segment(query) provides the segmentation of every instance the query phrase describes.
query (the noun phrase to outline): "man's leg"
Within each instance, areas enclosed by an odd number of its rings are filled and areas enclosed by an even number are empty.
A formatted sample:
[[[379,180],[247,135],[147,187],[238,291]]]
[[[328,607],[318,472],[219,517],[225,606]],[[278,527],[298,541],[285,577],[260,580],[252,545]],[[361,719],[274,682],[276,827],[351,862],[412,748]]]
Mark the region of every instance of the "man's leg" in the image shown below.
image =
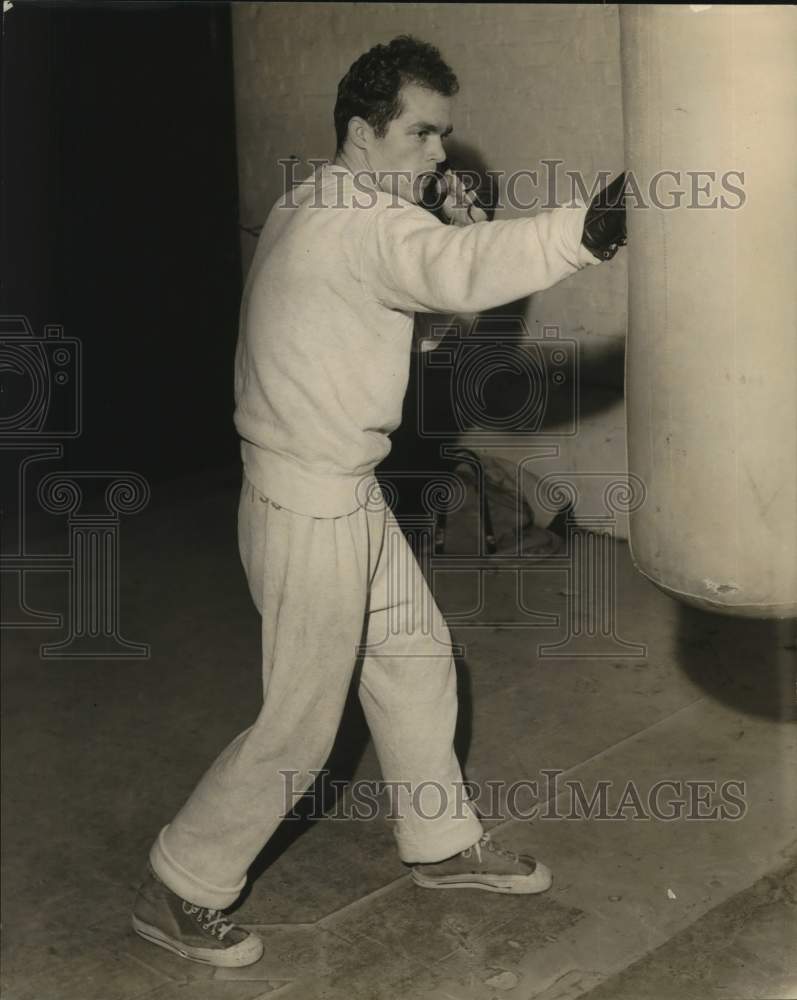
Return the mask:
[[[150,853],[150,863],[157,878],[176,895],[200,908],[224,909],[233,903],[243,887],[250,864],[292,806],[291,791],[298,793],[312,785],[313,773],[325,764],[338,728],[361,639],[367,595],[369,555],[368,519],[363,511],[337,519],[311,519],[274,506],[245,481],[239,511],[239,536],[241,553],[253,599],[262,615],[263,706],[254,724],[234,739],[212,764],[173,821],[162,830]]]
[[[385,780],[394,786],[393,807],[398,815],[394,828],[401,860],[413,866],[413,879],[426,888],[476,888],[505,893],[537,893],[551,885],[550,871],[531,857],[500,849],[485,833],[464,793],[462,776],[453,745],[457,711],[456,675],[448,628],[430,592],[420,568],[391,512],[387,511],[384,541],[371,588],[365,656],[359,692]]]
[[[453,745],[457,713],[456,673],[448,629],[413,554],[391,511],[386,511],[384,539],[370,591],[365,651],[359,693],[386,783],[393,783],[392,810],[399,816],[394,827],[400,857],[407,863],[440,861],[473,845],[483,834],[482,826],[464,795],[463,778]]]

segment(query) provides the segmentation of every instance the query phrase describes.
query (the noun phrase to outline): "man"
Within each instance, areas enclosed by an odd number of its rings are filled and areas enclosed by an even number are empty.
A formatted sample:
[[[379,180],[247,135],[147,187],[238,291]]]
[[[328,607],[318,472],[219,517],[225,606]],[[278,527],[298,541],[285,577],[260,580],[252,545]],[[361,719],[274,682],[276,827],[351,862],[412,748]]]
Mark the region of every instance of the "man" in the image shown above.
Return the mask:
[[[244,478],[239,510],[240,553],[254,602],[262,616],[263,704],[256,721],[223,751],[150,851],[150,868],[134,904],[133,926],[140,935],[187,958],[220,966],[248,965],[262,955],[261,940],[222,917],[242,890],[249,866],[290,808],[286,775],[293,795],[308,788],[331,750],[355,667],[359,693],[385,780],[396,790],[394,830],[399,853],[419,885],[430,888],[473,887],[508,893],[540,893],[551,885],[550,871],[534,859],[503,850],[490,840],[462,793],[462,775],[452,746],[458,701],[448,630],[388,506],[380,497],[373,471],[390,449],[388,435],[398,426],[408,377],[414,313],[479,312],[550,286],[597,259],[583,244],[585,208],[563,208],[531,218],[489,223],[451,175],[443,210],[448,226],[419,206],[423,178],[444,160],[457,80],[434,47],[402,36],[361,56],[340,83],[335,111],[337,158],[276,203],[261,234],[245,288],[235,366],[236,426],[242,439]]]

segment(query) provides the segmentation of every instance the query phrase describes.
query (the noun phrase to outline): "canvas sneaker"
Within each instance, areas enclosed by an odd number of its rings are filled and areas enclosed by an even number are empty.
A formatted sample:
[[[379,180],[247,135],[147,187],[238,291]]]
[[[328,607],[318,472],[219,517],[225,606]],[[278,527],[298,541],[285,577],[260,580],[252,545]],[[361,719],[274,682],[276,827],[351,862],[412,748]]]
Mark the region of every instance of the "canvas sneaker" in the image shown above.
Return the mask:
[[[219,967],[243,967],[257,962],[263,954],[263,943],[259,937],[229,921],[220,910],[197,906],[183,899],[170,890],[150,868],[137,893],[131,917],[132,927],[141,937],[186,959]]]
[[[552,885],[552,878],[550,870],[530,856],[518,854],[500,847],[492,841],[489,834],[484,834],[476,844],[455,856],[437,863],[413,865],[412,878],[420,887],[437,889],[460,888],[470,888],[510,894],[528,894],[544,892]]]

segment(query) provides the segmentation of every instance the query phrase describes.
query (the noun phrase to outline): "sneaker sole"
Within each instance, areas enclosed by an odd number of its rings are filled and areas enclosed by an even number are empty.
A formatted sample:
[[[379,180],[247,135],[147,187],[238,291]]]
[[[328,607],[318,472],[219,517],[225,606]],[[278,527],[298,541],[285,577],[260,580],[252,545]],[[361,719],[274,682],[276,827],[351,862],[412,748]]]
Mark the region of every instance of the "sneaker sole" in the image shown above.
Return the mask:
[[[516,880],[507,882],[501,885],[491,880],[474,877],[467,879],[457,876],[449,876],[433,879],[413,871],[412,876],[413,881],[421,887],[432,889],[476,889],[505,894],[537,894],[547,891],[552,883],[551,878],[542,883],[532,881],[524,877],[520,877]]]
[[[133,930],[144,939],[181,957],[198,963],[220,967],[234,968],[247,966],[255,963],[261,958],[264,950],[262,941],[256,936],[252,934],[244,941],[227,949],[194,948],[183,944],[167,935],[159,929],[142,921],[133,914],[131,920]]]

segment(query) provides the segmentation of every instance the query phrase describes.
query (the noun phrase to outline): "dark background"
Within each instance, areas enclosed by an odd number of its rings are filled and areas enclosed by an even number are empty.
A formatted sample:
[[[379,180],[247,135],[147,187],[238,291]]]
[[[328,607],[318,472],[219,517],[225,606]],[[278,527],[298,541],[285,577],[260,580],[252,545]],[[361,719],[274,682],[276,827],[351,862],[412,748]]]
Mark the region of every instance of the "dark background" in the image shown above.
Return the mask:
[[[4,317],[24,315],[38,338],[49,323],[81,342],[82,414],[80,435],[64,441],[64,457],[47,468],[138,471],[152,482],[237,462],[237,441],[233,424],[233,362],[241,289],[233,77],[229,9],[220,3],[15,3],[2,20],[2,242],[0,311]],[[25,378],[6,365],[1,373],[6,419],[26,390]],[[6,450],[3,473],[19,456]]]

